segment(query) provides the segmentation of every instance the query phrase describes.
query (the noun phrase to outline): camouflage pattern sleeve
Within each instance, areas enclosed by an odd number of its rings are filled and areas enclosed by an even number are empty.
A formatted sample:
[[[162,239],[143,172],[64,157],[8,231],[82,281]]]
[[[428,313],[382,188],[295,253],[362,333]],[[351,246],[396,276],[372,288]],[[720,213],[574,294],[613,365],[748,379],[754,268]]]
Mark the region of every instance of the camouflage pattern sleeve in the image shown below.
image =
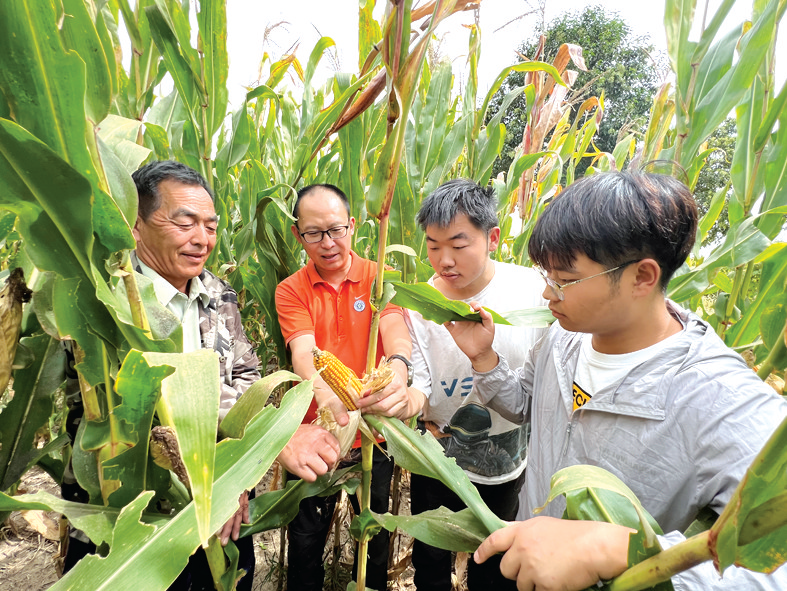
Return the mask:
[[[254,382],[260,379],[259,362],[252,345],[244,331],[238,305],[237,294],[224,282],[207,272],[203,272],[201,278],[211,297],[209,306],[200,308],[200,330],[203,348],[213,349],[219,354],[221,386],[220,419],[224,417],[235,402]]]

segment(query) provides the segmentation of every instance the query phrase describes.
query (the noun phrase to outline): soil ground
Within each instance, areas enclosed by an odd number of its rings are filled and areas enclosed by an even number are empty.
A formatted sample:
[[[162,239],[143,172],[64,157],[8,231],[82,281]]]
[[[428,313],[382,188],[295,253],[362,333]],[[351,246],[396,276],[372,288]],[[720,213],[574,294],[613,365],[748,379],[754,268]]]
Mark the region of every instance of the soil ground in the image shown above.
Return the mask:
[[[15,511],[0,527],[0,591],[40,591],[48,588],[58,581],[61,561],[58,529],[60,514],[53,512],[30,511],[23,514]],[[257,561],[253,587],[254,591],[286,591],[286,561],[281,561],[282,533],[279,529],[254,535]],[[325,591],[344,591],[350,578],[353,559],[353,546],[348,536],[350,516],[348,512],[349,502],[340,504],[343,510],[339,517],[344,521],[339,543],[334,550],[333,533],[326,546],[326,570]],[[399,534],[394,543],[394,558],[391,562],[388,591],[414,591],[410,561],[411,537]],[[42,470],[35,468],[25,475],[20,490],[30,493],[42,490],[59,496],[59,486]],[[399,513],[409,514],[409,478],[405,475],[402,481],[402,506]],[[270,473],[257,488],[258,494],[264,493]],[[336,552],[339,560],[333,559]]]

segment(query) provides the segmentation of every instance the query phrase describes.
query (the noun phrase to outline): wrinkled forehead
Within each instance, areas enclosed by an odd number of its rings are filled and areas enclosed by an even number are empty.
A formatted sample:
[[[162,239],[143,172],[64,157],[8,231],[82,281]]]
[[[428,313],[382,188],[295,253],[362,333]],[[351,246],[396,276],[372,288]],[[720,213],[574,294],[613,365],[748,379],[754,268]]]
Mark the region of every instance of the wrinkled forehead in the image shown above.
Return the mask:
[[[160,198],[159,210],[164,210],[170,215],[177,211],[187,211],[207,218],[216,217],[214,202],[209,193],[201,185],[189,185],[173,181],[165,181],[159,184],[158,191]]]

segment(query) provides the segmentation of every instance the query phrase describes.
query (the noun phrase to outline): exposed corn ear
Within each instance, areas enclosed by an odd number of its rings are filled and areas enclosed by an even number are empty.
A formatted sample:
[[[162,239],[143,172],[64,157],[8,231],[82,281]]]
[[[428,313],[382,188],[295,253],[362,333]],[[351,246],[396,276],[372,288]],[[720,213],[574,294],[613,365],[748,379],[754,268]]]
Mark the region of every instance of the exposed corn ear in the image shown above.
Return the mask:
[[[361,382],[354,372],[340,361],[336,356],[327,351],[322,351],[315,346],[312,350],[314,358],[314,366],[317,370],[321,370],[321,376],[343,403],[348,410],[357,410],[356,402],[364,388]]]
[[[21,267],[17,267],[12,271],[0,293],[0,394],[3,393],[11,378],[14,361],[22,319],[23,303],[29,301],[32,293],[27,287],[24,281],[23,271]]]

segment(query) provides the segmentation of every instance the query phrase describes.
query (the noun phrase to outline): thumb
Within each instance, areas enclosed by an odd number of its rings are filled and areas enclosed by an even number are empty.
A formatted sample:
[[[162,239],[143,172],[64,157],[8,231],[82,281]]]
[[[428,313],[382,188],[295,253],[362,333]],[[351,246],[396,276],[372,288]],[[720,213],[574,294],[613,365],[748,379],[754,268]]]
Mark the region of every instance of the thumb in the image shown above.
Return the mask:
[[[492,533],[477,549],[473,555],[474,561],[478,564],[485,562],[488,558],[498,553],[503,553],[510,549],[515,537],[516,528],[510,525]]]

